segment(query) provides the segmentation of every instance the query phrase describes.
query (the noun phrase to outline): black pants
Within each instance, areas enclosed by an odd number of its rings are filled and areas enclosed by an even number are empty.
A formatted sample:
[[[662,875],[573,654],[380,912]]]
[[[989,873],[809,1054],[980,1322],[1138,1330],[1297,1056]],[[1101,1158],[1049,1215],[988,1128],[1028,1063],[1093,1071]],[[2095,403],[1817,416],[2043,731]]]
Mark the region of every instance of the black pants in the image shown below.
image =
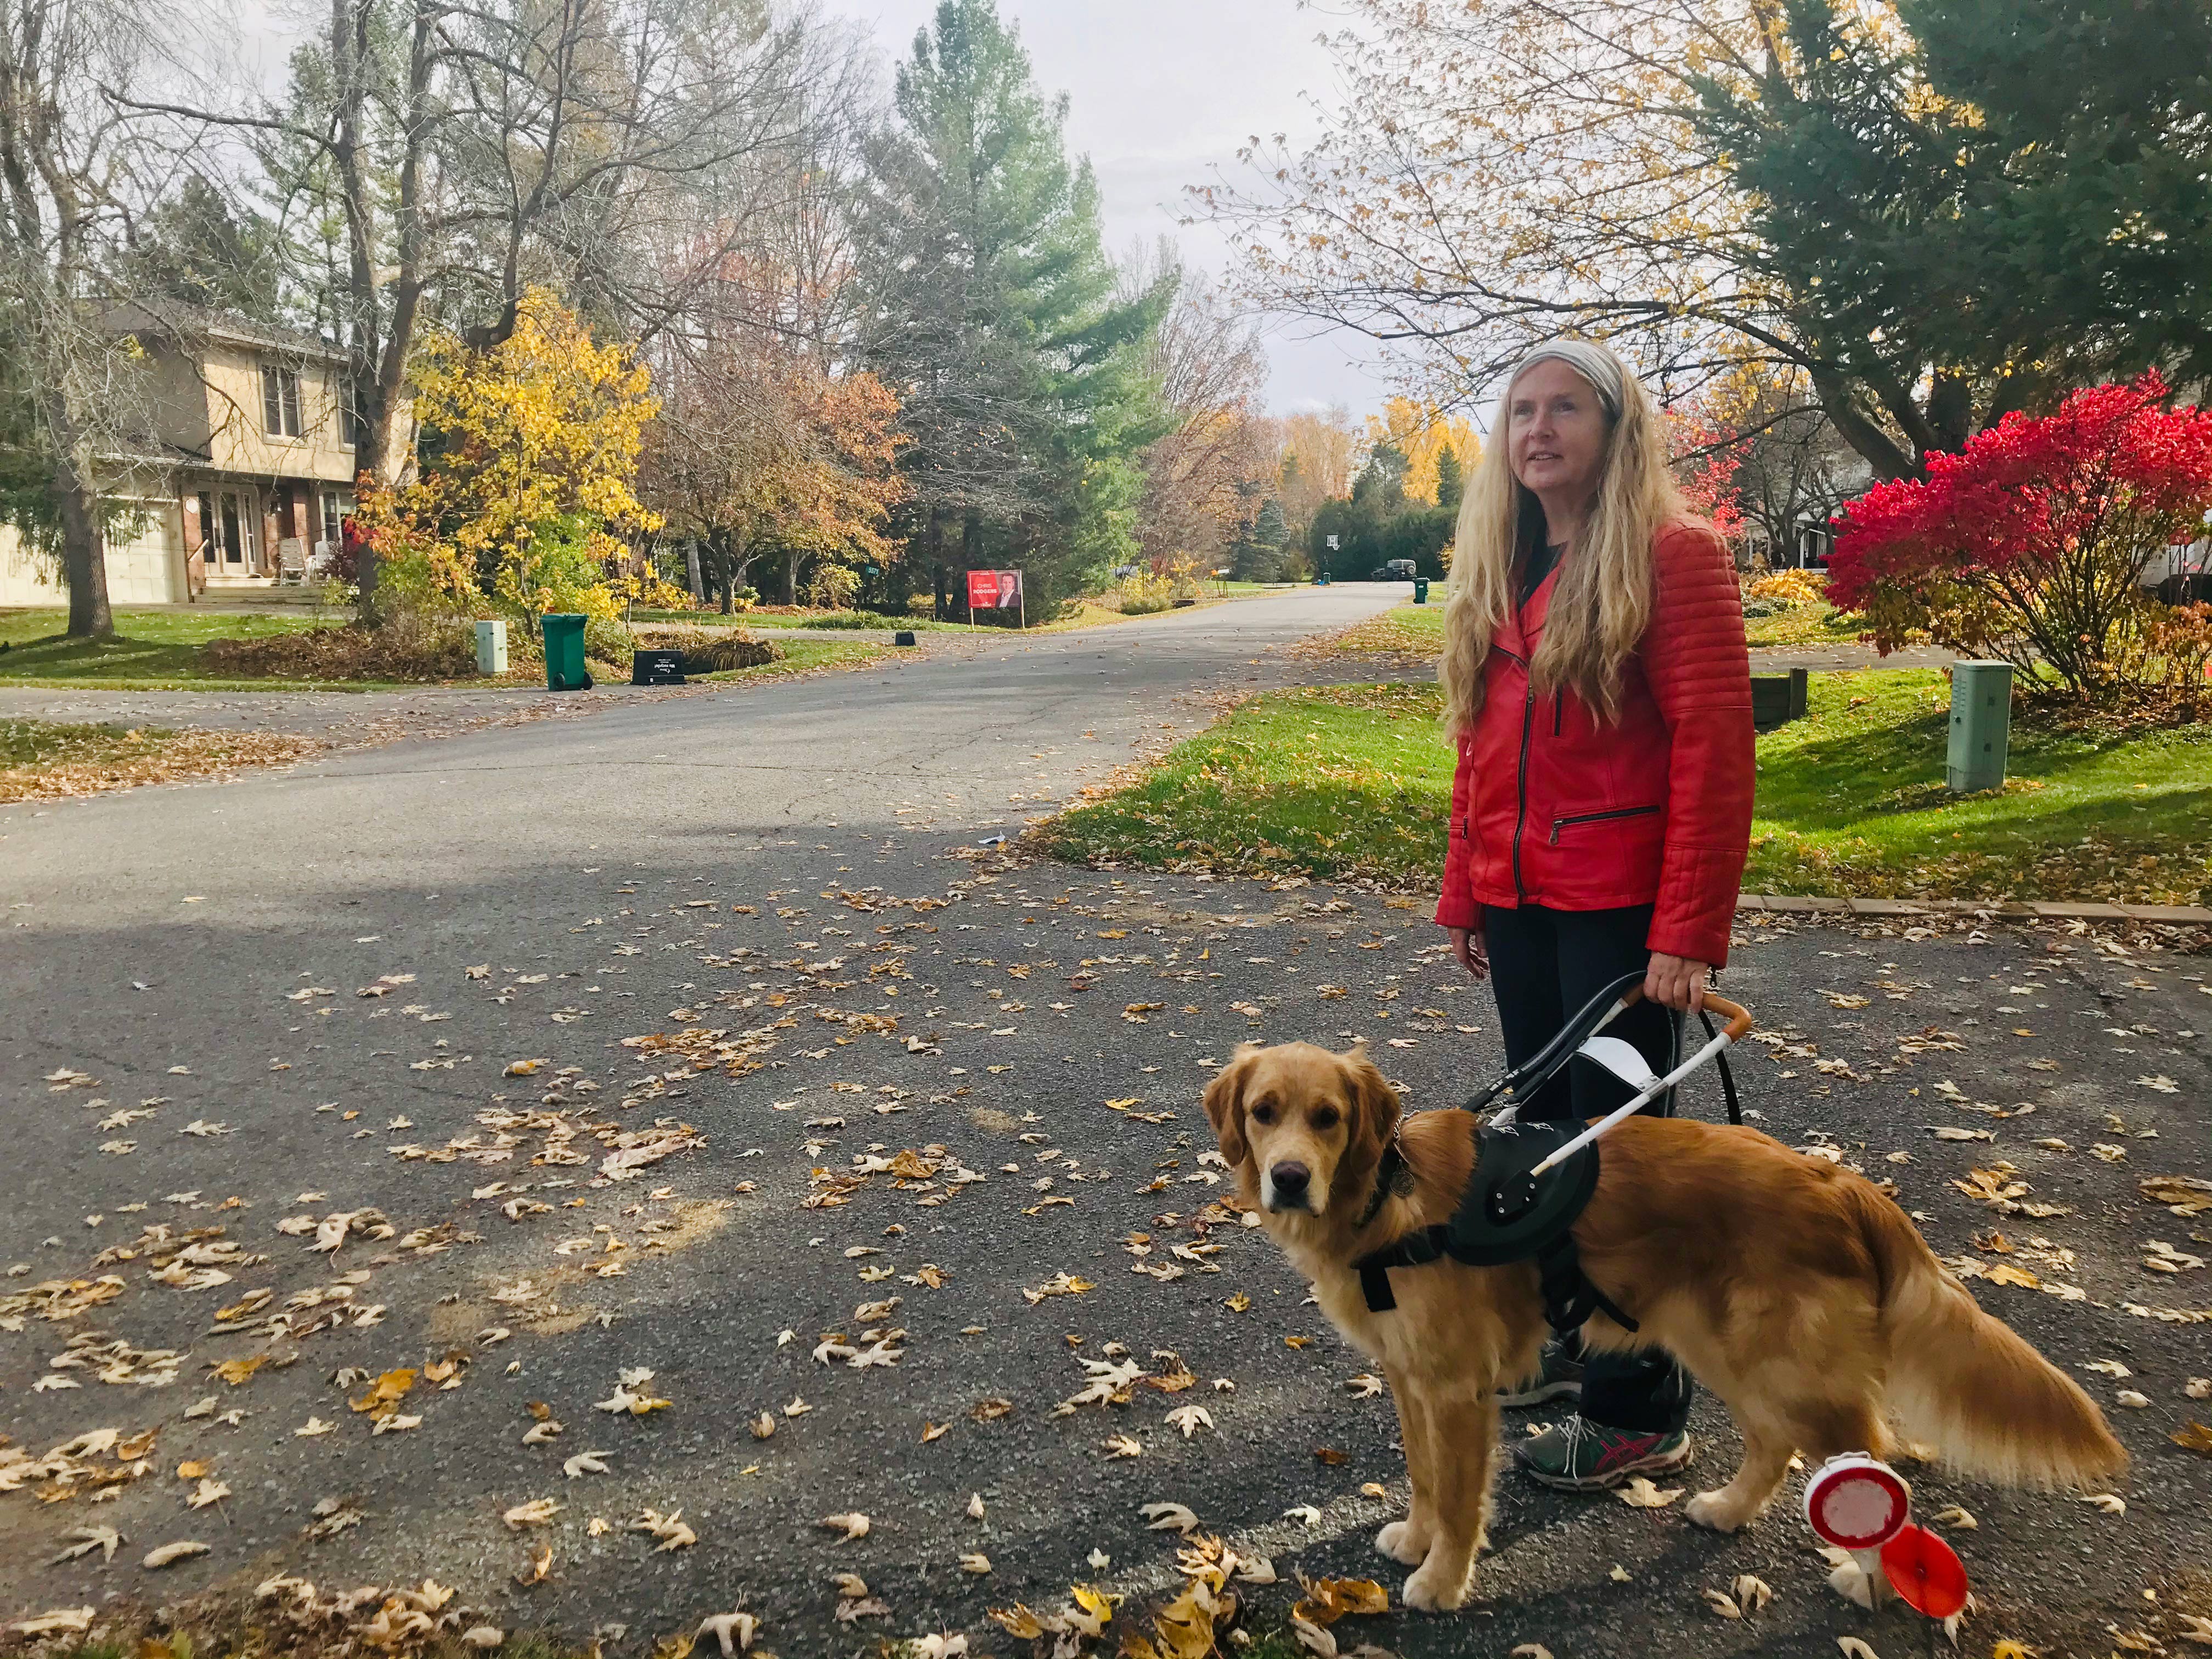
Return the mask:
[[[1483,908],[1484,933],[1508,1063],[1517,1066],[1544,1046],[1574,1012],[1619,976],[1648,964],[1650,952],[1644,942],[1653,912],[1650,905],[1594,911],[1565,911],[1525,904],[1518,908]],[[1688,1376],[1662,1350],[1632,1354],[1587,1353],[1580,1413],[1594,1424],[1644,1433],[1672,1433],[1686,1424],[1693,1387]],[[1578,1057],[1521,1104],[1521,1115],[1529,1121],[1593,1118],[1615,1109],[1632,1097],[1627,1085],[1594,1062]],[[1680,1016],[1657,1005],[1638,1002],[1605,1029],[1638,1048],[1661,1075],[1679,1063]],[[1664,1097],[1644,1109],[1663,1114],[1672,1108]]]

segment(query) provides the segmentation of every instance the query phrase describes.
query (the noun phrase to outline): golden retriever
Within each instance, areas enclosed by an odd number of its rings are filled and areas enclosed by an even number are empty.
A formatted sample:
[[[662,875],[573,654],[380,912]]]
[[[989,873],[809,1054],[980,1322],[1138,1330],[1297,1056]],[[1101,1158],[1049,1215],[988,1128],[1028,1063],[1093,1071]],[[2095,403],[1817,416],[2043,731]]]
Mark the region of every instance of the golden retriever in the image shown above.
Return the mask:
[[[1584,1273],[1641,1327],[1633,1335],[1601,1313],[1582,1328],[1590,1348],[1665,1347],[1726,1405],[1743,1436],[1744,1461],[1729,1484],[1690,1498],[1684,1511],[1698,1524],[1732,1531],[1760,1515],[1781,1486],[1794,1452],[1817,1462],[1845,1451],[1892,1454],[1892,1423],[1961,1473],[2014,1485],[2079,1484],[2121,1470],[2128,1459],[2090,1398],[2006,1326],[1981,1310],[1891,1200],[1862,1176],[1792,1151],[1752,1128],[1639,1115],[1605,1137],[1597,1190],[1572,1230]],[[1547,1329],[1534,1264],[1475,1268],[1450,1260],[1390,1271],[1397,1310],[1370,1314],[1351,1262],[1410,1231],[1450,1218],[1476,1162],[1473,1114],[1442,1109],[1401,1119],[1397,1095],[1363,1051],[1246,1044],[1207,1088],[1204,1104],[1241,1191],[1342,1334],[1381,1364],[1397,1407],[1413,1491],[1409,1514],[1376,1535],[1381,1552],[1416,1569],[1404,1588],[1408,1607],[1443,1611],[1466,1602],[1488,1516],[1499,1388],[1534,1373]],[[1389,1194],[1363,1228],[1380,1156],[1395,1134],[1412,1174],[1411,1193]]]

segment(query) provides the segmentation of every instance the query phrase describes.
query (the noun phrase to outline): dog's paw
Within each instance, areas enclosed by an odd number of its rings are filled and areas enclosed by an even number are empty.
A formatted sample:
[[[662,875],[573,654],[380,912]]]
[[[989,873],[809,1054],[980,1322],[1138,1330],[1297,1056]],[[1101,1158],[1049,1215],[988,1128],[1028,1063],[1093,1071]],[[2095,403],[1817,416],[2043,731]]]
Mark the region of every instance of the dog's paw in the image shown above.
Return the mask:
[[[1377,1534],[1375,1540],[1376,1547],[1384,1555],[1407,1565],[1418,1567],[1425,1560],[1429,1550],[1429,1540],[1425,1531],[1417,1531],[1410,1519],[1387,1523]]]
[[[1453,1573],[1443,1571],[1437,1558],[1431,1556],[1430,1562],[1408,1577],[1402,1595],[1407,1607],[1426,1612],[1444,1612],[1455,1610],[1465,1605],[1472,1593],[1474,1575],[1471,1568],[1463,1568]]]
[[[1684,1516],[1693,1524],[1721,1533],[1731,1533],[1739,1529],[1748,1517],[1741,1515],[1723,1488],[1694,1495],[1684,1505]]]

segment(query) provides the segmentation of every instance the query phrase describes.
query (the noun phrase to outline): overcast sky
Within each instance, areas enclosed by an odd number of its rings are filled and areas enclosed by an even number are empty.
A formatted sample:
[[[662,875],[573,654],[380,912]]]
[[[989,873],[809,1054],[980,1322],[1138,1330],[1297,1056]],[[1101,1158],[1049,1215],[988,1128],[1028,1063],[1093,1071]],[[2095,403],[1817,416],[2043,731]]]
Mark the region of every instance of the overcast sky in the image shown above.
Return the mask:
[[[1184,185],[1206,182],[1217,167],[1234,179],[1238,148],[1255,135],[1307,140],[1315,130],[1309,96],[1334,100],[1334,66],[1316,37],[1342,26],[1335,0],[1301,7],[1298,0],[1000,0],[1001,15],[1016,22],[1043,91],[1068,94],[1070,149],[1090,156],[1101,183],[1108,246],[1118,258],[1135,241],[1175,234],[1188,264],[1214,280],[1228,260],[1224,240],[1207,226],[1182,227]],[[1343,402],[1358,416],[1377,407],[1389,389],[1377,371],[1360,366],[1376,356],[1371,343],[1346,331],[1316,336],[1309,324],[1269,325],[1270,407],[1282,414]],[[283,83],[288,55],[313,16],[313,0],[196,0],[213,14],[228,14],[236,32],[221,31],[226,72],[270,89]],[[886,87],[890,63],[908,54],[916,29],[933,17],[936,0],[820,0],[825,11],[849,17],[874,33],[883,50]]]
[[[1300,8],[1297,0],[1000,0],[1001,15],[1017,22],[1042,88],[1070,95],[1069,146],[1090,156],[1101,182],[1108,245],[1118,255],[1133,240],[1175,234],[1188,262],[1217,275],[1228,258],[1223,240],[1206,226],[1182,227],[1183,186],[1205,182],[1215,167],[1234,179],[1237,149],[1251,137],[1287,133],[1295,143],[1312,134],[1311,94],[1334,102],[1333,64],[1316,37],[1341,25],[1333,9]],[[1389,388],[1359,361],[1372,356],[1370,343],[1347,331],[1314,337],[1308,325],[1277,325],[1268,331],[1271,405],[1281,414],[1342,401],[1358,415],[1377,406]],[[828,0],[828,6],[872,27],[890,60],[908,55],[915,31],[935,14],[935,0]]]

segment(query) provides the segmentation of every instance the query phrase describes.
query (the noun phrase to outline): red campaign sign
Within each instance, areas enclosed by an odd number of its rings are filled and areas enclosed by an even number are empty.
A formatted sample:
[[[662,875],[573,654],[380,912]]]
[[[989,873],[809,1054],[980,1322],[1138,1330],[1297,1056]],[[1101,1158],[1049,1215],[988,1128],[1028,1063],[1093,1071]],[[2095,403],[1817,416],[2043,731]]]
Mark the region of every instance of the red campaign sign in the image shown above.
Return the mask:
[[[971,570],[967,573],[969,606],[971,610],[992,608],[1012,609],[1022,605],[1022,573],[1018,570]]]

